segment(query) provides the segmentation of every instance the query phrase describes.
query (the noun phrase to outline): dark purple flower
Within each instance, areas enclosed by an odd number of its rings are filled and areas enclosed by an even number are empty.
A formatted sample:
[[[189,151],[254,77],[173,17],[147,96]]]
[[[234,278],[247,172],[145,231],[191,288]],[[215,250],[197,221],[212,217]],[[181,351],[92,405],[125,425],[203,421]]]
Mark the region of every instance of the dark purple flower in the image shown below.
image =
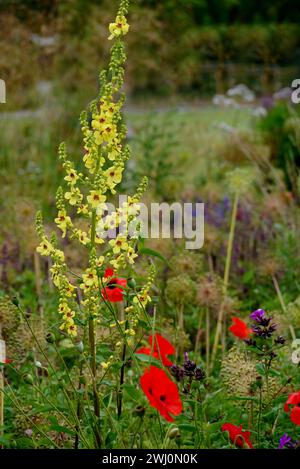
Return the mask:
[[[258,309],[250,314],[250,319],[251,319],[257,322],[261,322],[261,321],[264,317],[266,313],[265,312],[263,309]]]
[[[291,437],[286,434],[285,434],[280,438],[279,443],[279,448],[277,449],[285,449],[283,448],[292,449],[297,449],[299,442],[297,441],[293,442],[291,438]]]

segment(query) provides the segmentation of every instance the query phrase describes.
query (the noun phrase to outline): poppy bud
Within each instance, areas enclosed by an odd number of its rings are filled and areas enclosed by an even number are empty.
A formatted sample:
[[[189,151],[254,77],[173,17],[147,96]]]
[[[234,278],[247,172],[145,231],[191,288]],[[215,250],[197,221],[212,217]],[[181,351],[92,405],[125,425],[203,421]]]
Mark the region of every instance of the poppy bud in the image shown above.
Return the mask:
[[[180,431],[178,427],[174,427],[172,428],[168,431],[167,435],[169,439],[174,439],[180,437]]]
[[[137,288],[136,287],[136,282],[134,278],[129,278],[127,281],[128,288],[129,287],[133,289]]]
[[[32,375],[28,373],[29,374],[26,374],[23,376],[24,382],[28,384],[33,385],[34,381]]]
[[[140,405],[136,406],[136,407],[134,411],[134,415],[141,417],[143,417],[145,413],[145,407],[141,405]]]
[[[49,332],[46,336],[46,341],[49,343],[54,343],[55,341],[55,335],[51,332]]]
[[[41,362],[39,361],[35,361],[35,365],[37,368],[41,368],[42,366]]]

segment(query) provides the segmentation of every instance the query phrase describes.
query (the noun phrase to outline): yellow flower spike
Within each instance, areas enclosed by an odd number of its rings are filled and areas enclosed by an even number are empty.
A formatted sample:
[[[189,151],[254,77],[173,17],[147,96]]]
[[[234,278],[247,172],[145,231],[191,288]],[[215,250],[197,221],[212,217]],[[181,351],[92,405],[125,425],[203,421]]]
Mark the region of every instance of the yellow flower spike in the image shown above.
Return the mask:
[[[127,34],[129,30],[129,26],[125,17],[123,16],[117,16],[115,21],[114,23],[110,23],[109,27],[109,31],[111,34],[108,39],[111,40],[122,35],[126,35]]]
[[[52,252],[53,254],[54,249],[52,245],[47,239],[45,236],[42,240],[42,241],[38,247],[36,248],[37,252],[44,256],[49,256]]]
[[[74,188],[72,187],[70,192],[66,192],[65,195],[65,199],[69,201],[70,205],[74,206],[75,205],[80,204],[83,198],[83,196],[80,191],[79,188]]]
[[[106,196],[102,195],[103,194],[99,191],[94,190],[90,191],[90,195],[87,196],[87,200],[93,209],[95,209],[106,200]]]
[[[55,223],[57,224],[58,228],[60,228],[62,232],[62,235],[63,239],[66,235],[66,232],[67,228],[72,226],[72,222],[70,217],[68,216],[67,215],[65,210],[59,210],[58,212],[58,216],[59,217],[55,218]]]
[[[64,180],[68,182],[72,185],[75,185],[79,177],[76,170],[72,169],[69,169],[67,172],[67,176],[65,176]]]
[[[70,310],[65,313],[64,312],[63,318],[66,322],[71,323],[72,320],[74,324],[73,317],[75,316],[75,312],[71,310]]]

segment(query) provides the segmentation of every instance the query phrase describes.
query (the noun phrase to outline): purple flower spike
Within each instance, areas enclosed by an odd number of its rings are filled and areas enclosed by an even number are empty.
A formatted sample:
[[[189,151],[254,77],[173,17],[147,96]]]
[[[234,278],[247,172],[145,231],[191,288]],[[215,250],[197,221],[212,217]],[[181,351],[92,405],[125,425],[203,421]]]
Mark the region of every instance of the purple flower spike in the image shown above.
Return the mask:
[[[280,438],[279,443],[279,449],[284,449],[285,446],[291,441],[291,437],[286,434],[285,434]]]
[[[265,311],[262,309],[258,309],[250,314],[250,319],[255,320],[253,321],[259,322],[263,319],[265,315]]]

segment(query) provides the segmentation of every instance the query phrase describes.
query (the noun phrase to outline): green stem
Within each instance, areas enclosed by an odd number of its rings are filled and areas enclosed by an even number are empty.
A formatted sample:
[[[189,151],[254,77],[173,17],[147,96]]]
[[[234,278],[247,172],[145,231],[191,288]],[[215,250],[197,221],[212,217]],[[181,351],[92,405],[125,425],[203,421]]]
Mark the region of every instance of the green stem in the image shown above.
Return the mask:
[[[89,331],[88,335],[89,339],[90,361],[90,365],[92,373],[93,381],[93,394],[94,408],[94,412],[96,419],[95,430],[95,438],[97,447],[101,448],[100,422],[100,405],[99,398],[97,390],[96,381],[96,373],[97,369],[96,362],[96,349],[95,338],[94,319],[90,315],[89,322]],[[91,252],[92,254],[95,248],[96,226],[96,210],[93,210],[92,214],[91,225]]]
[[[211,369],[213,366],[216,355],[220,337],[222,328],[223,317],[224,315],[225,303],[228,287],[230,271],[232,256],[233,245],[235,229],[237,213],[238,203],[238,193],[236,193],[234,197],[232,212],[231,217],[230,230],[227,251],[223,284],[223,299],[220,308],[213,347],[211,363]]]

